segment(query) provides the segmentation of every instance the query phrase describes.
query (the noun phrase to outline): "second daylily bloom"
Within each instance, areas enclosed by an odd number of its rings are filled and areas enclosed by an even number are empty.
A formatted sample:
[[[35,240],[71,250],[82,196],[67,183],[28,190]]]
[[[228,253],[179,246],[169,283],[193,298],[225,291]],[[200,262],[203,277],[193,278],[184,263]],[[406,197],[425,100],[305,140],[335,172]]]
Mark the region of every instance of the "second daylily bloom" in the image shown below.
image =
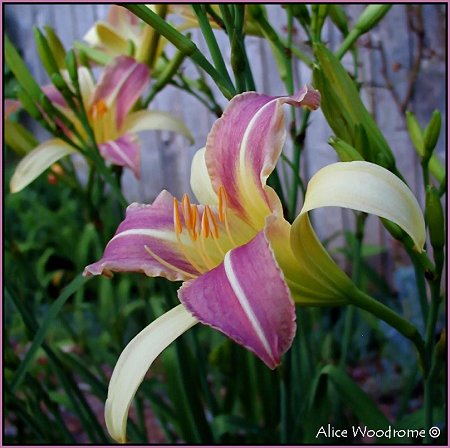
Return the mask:
[[[167,113],[147,110],[132,111],[132,107],[140,97],[150,82],[149,70],[144,64],[138,63],[131,57],[122,56],[115,59],[104,71],[96,86],[87,68],[79,67],[78,74],[83,103],[100,152],[104,159],[113,164],[130,168],[138,179],[140,175],[140,144],[136,133],[146,130],[165,130],[178,132],[192,139],[191,134],[182,121]],[[59,159],[76,151],[71,145],[60,139],[54,138],[41,144],[20,161],[11,180],[11,191],[16,192],[21,190]],[[57,89],[51,85],[43,89],[55,106],[59,108],[74,125],[79,134],[86,138],[86,132],[81,123]],[[65,131],[70,138],[74,138],[69,131]]]
[[[107,246],[102,259],[86,268],[85,275],[111,274],[118,271],[132,271],[184,281],[178,293],[181,304],[156,320],[134,338],[121,355],[111,378],[105,413],[109,433],[118,441],[125,441],[126,421],[131,401],[146,372],[158,354],[177,337],[198,322],[211,326],[252,351],[271,369],[280,364],[280,356],[290,348],[296,331],[295,305],[346,305],[354,287],[350,279],[341,271],[325,251],[311,227],[307,212],[317,207],[330,206],[348,207],[382,216],[395,222],[411,235],[419,251],[425,241],[425,229],[420,209],[413,195],[401,181],[383,168],[366,162],[340,163],[331,165],[318,172],[310,181],[303,209],[292,226],[283,218],[281,203],[275,191],[265,183],[281,153],[286,134],[282,104],[316,109],[320,102],[319,92],[304,87],[297,95],[289,97],[272,97],[251,92],[236,96],[210,131],[205,148],[198,151],[192,163],[191,187],[201,205],[193,205],[186,194],[180,202],[166,191],[161,193],[152,205],[131,204],[128,208],[126,217]]]

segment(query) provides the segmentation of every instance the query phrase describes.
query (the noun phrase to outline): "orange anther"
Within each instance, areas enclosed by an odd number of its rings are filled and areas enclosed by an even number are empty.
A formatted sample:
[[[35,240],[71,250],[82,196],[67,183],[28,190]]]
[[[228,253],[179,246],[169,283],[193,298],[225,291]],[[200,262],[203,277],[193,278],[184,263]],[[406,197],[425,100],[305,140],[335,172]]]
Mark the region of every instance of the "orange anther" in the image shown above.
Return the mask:
[[[190,209],[191,213],[191,229],[190,229],[192,233],[191,232],[191,236],[195,242],[196,238],[197,240],[197,230],[198,224],[197,226],[198,218],[198,210],[196,206],[192,206]]]
[[[203,213],[202,218],[201,224],[202,234],[204,238],[207,238],[209,236],[210,232],[210,228],[206,206]]]
[[[173,203],[174,204],[173,211],[173,216],[175,232],[178,234],[181,234],[182,232],[182,226],[179,211],[178,201],[175,197]]]
[[[100,99],[92,105],[91,110],[91,114],[93,118],[97,118],[102,116],[107,112],[108,108],[104,99]]]
[[[206,205],[205,208],[205,212],[204,212],[207,216],[208,224],[209,222],[210,227],[212,227],[212,231],[211,233],[213,234],[214,238],[218,239],[219,235],[219,232],[217,224],[213,213],[208,205]]]
[[[220,185],[218,193],[218,200],[219,204],[218,205],[218,215],[220,222],[224,222],[225,219],[228,202],[228,200],[226,192],[224,187]]]
[[[182,200],[182,210],[186,227],[189,231],[192,227],[192,211],[190,202],[188,194],[184,194]]]

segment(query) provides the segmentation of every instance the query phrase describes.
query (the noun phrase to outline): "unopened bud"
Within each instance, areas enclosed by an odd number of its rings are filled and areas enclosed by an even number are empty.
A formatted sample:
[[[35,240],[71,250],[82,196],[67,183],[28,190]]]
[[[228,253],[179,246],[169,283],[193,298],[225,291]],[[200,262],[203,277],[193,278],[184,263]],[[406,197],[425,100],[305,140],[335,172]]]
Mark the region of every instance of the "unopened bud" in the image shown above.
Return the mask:
[[[440,134],[441,122],[441,114],[437,109],[433,113],[429,123],[426,128],[424,134],[424,159],[429,160],[437,143]]]
[[[46,35],[47,41],[53,56],[60,70],[65,67],[65,62],[64,60],[66,52],[64,47],[61,41],[58,36],[55,32],[54,29],[48,26],[44,26],[45,32],[46,30]]]
[[[408,131],[412,142],[418,154],[422,157],[424,152],[424,145],[423,132],[419,123],[417,119],[413,113],[409,111],[406,111],[406,122]]]
[[[358,161],[362,161],[365,159],[361,155],[355,148],[348,144],[343,140],[336,137],[333,137],[328,140],[328,143],[331,145],[338,155],[340,160],[343,162]]]
[[[50,77],[53,73],[59,72],[59,68],[54,58],[51,50],[45,37],[41,31],[37,27],[33,27],[33,31],[38,53],[42,63],[45,69]]]
[[[66,54],[65,61],[66,65],[70,78],[75,86],[79,85],[78,84],[78,76],[77,65],[76,56],[74,50],[69,50]]]
[[[428,184],[426,191],[426,198],[425,217],[428,225],[431,245],[435,250],[444,248],[445,242],[445,223],[443,210],[438,191],[434,186]]]
[[[388,4],[379,4],[377,5],[368,5],[362,13],[355,24],[355,28],[359,30],[361,35],[362,34],[367,32],[371,29],[381,20],[390,9],[392,5]]]

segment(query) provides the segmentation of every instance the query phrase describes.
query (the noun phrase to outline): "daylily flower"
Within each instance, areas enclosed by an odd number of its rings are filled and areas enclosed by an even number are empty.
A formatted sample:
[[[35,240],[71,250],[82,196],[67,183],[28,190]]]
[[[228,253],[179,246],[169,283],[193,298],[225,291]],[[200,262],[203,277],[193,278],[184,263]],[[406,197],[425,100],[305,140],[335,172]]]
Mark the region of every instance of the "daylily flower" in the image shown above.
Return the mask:
[[[145,130],[166,130],[180,133],[192,139],[191,134],[182,121],[165,112],[144,110],[132,111],[132,107],[148,85],[150,80],[148,68],[143,64],[137,63],[132,57],[120,56],[106,67],[96,86],[89,72],[85,67],[79,67],[78,74],[83,103],[100,152],[104,159],[113,164],[130,168],[138,179],[140,175],[140,144],[136,133]],[[53,138],[39,145],[20,161],[11,180],[11,192],[18,192],[26,186],[59,159],[76,151],[71,145],[58,138]],[[57,89],[53,85],[42,88],[49,98],[70,120],[85,139],[86,133],[82,125]],[[70,132],[66,129],[66,134],[71,138]]]
[[[274,190],[265,183],[275,167],[285,140],[283,104],[313,108],[319,107],[320,97],[318,92],[305,87],[296,95],[289,97],[272,97],[251,92],[239,95],[232,99],[223,115],[212,127],[205,147],[197,152],[192,162],[191,185],[200,205],[193,205],[186,194],[180,202],[164,190],[151,205],[132,204],[128,207],[126,217],[107,246],[101,260],[85,268],[85,275],[111,274],[118,271],[135,271],[185,282],[177,292],[181,304],[157,319],[131,341],[121,355],[112,375],[105,407],[105,416],[108,430],[114,439],[124,443],[128,411],[133,397],[146,372],[156,357],[176,338],[198,322],[211,326],[252,351],[272,370],[279,364],[281,355],[289,349],[296,331],[295,305],[346,305],[355,287],[351,281],[338,267],[324,249],[311,227],[307,212],[317,207],[340,206],[377,214],[395,222],[411,235],[419,251],[425,241],[425,228],[420,208],[410,190],[394,175],[381,167],[365,162],[336,163],[321,170],[311,179],[303,208],[292,226],[283,218],[281,203]]]
[[[139,19],[132,13],[122,6],[112,5],[109,10],[107,19],[98,21],[90,28],[83,38],[91,47],[102,51],[113,58],[122,55],[132,55],[137,58],[139,62],[145,62],[146,52],[146,48],[149,44],[149,39],[153,38],[153,29]],[[181,18],[183,22],[172,25],[181,32],[200,26],[191,5],[173,4],[167,5],[167,16],[177,16]],[[261,34],[258,28],[246,14],[244,29],[247,34],[260,36]],[[155,62],[161,54],[165,46],[168,42],[163,36],[159,40],[155,58]],[[218,5],[210,5],[220,18],[221,13]],[[210,20],[211,26],[217,29],[221,28],[214,20]],[[155,12],[157,5],[147,4],[147,6]]]
[[[102,51],[110,56],[115,57],[130,54],[130,42],[136,51],[143,42],[144,38],[144,28],[142,23],[139,18],[122,6],[115,5],[111,5],[106,21],[97,21],[88,31],[83,38],[89,45]]]

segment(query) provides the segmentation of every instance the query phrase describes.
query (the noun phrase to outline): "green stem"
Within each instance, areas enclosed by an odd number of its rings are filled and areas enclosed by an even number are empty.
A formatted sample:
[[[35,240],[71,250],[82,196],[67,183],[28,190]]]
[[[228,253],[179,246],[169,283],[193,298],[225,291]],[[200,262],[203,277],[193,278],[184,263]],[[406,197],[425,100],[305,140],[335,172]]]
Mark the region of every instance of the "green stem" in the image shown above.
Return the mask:
[[[192,7],[197,17],[199,25],[206,42],[214,63],[216,69],[230,85],[233,85],[232,81],[230,77],[227,69],[221,52],[214,34],[204,9],[204,5],[196,4],[192,4]]]
[[[181,51],[188,56],[199,66],[209,74],[214,80],[221,91],[227,99],[231,99],[236,93],[233,85],[216,70],[204,56],[195,44],[190,40],[156,14],[151,11],[147,6],[136,4],[122,4],[122,5],[155,29],[173,44]]]
[[[358,213],[356,220],[356,235],[355,233],[356,241],[352,251],[353,259],[352,270],[353,268],[352,279],[355,285],[359,288],[361,281],[361,272],[362,250],[362,244],[364,236],[364,231],[367,214],[365,213]],[[346,311],[344,326],[344,332],[341,347],[341,356],[339,366],[343,369],[345,368],[353,332],[353,324],[355,312],[355,308],[350,305]]]
[[[369,296],[357,288],[355,287],[349,294],[349,302],[353,305],[365,310],[374,315],[388,324],[413,343],[417,350],[419,357],[422,369],[426,373],[429,368],[428,358],[425,349],[425,345],[421,336],[416,327],[400,316],[395,312],[383,304]]]

